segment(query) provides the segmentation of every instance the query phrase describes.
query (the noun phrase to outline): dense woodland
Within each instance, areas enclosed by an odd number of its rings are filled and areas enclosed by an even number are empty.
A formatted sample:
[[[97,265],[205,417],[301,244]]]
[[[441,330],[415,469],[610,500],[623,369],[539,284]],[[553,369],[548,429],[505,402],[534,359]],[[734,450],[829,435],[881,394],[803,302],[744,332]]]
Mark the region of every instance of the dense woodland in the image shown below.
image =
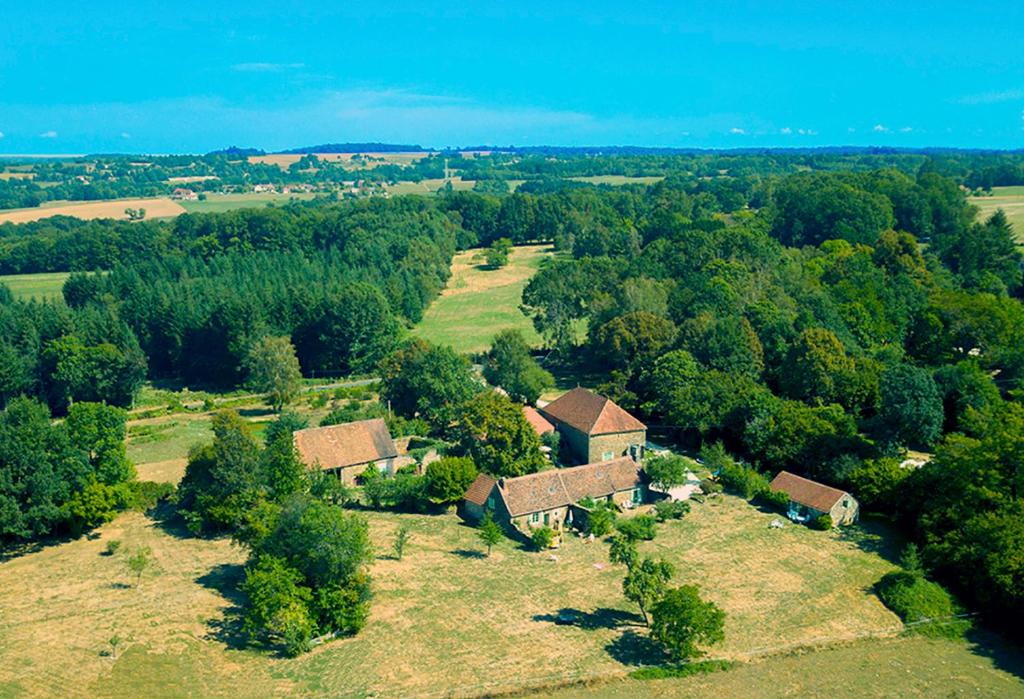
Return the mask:
[[[752,468],[770,474],[785,468],[854,491],[867,509],[893,517],[920,546],[924,566],[975,608],[1018,628],[1024,606],[1024,322],[1021,257],[1003,215],[977,222],[962,185],[1004,184],[1019,164],[1017,155],[806,152],[785,154],[591,155],[508,154],[459,162],[465,178],[502,179],[531,169],[531,176],[516,194],[470,192],[341,203],[322,202],[139,223],[57,221],[0,227],[0,271],[103,270],[69,278],[62,303],[27,303],[0,292],[0,398],[11,430],[93,401],[126,408],[147,376],[234,387],[246,378],[246,358],[254,343],[267,336],[289,337],[305,375],[381,372],[395,411],[460,444],[480,469],[507,476],[539,467],[536,440],[522,434],[507,444],[461,439],[459,435],[506,432],[486,425],[518,426],[491,397],[480,397],[464,357],[402,337],[444,286],[454,251],[507,238],[513,242],[552,241],[560,253],[534,277],[523,294],[523,307],[544,339],[550,367],[604,375],[602,390],[649,422],[655,435],[693,449],[718,444]],[[282,522],[326,515],[296,494],[309,485],[268,496],[273,512],[254,533],[230,518],[254,553],[254,570],[291,581],[305,610],[297,622],[304,640],[315,630],[358,628],[358,621],[328,618],[331,608],[363,614],[361,559],[344,564],[346,602],[331,606],[313,602],[324,581],[266,536]],[[484,360],[487,377],[521,401],[533,399],[548,380],[508,336]],[[218,510],[203,507],[203,482],[217,472],[214,455],[194,454],[184,489],[200,527],[217,522]],[[669,174],[651,186],[598,187],[561,179],[625,166],[631,174]],[[32,487],[7,477],[3,507],[22,514],[30,507]],[[228,420],[220,428],[254,464],[265,458]],[[906,448],[936,453],[934,459],[917,470],[899,465]],[[48,529],[7,528],[6,537],[32,537]],[[338,526],[358,538],[359,522]],[[380,487],[381,499],[405,497]]]

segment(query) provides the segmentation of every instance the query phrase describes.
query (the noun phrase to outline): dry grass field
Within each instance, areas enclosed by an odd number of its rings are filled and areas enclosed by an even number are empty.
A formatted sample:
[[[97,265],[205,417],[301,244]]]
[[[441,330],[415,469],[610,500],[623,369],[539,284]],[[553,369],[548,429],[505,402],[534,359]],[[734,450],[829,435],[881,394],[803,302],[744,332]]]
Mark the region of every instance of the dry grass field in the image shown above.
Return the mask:
[[[0,223],[6,222],[21,223],[40,220],[58,215],[69,216],[87,220],[104,218],[127,219],[125,208],[144,208],[148,219],[177,216],[185,211],[179,203],[165,197],[158,198],[124,199],[90,202],[47,202],[40,207],[0,211]]]
[[[362,153],[358,154],[376,159],[381,158],[383,162],[375,160],[364,163],[359,166],[371,168],[383,164],[389,164],[408,165],[429,155],[428,152],[390,153],[380,152],[382,153]],[[285,169],[302,158],[304,154],[270,154],[266,155],[249,157],[249,162],[276,165],[283,169]],[[315,153],[317,158],[327,162],[336,162],[348,165],[356,153]],[[352,164],[354,168],[357,164]]]
[[[444,186],[445,180],[441,178],[436,179],[426,179],[419,182],[401,181],[387,187],[387,191],[391,194],[397,196],[411,194],[430,195],[435,193]],[[464,180],[460,177],[456,176],[451,178],[452,188],[457,191],[465,191],[472,190],[475,184],[475,180]]]
[[[984,219],[988,217],[998,209],[1002,208],[1013,227],[1018,241],[1024,245],[1024,185],[1014,187],[993,187],[992,196],[974,197],[970,199],[971,203],[979,208],[979,219]]]
[[[369,625],[356,637],[329,643],[298,659],[286,660],[239,646],[234,586],[245,555],[226,540],[197,540],[139,514],[125,514],[87,538],[53,546],[0,563],[0,694],[18,696],[279,696],[458,696],[622,677],[649,655],[638,614],[621,596],[622,569],[607,564],[607,545],[572,539],[553,556],[526,551],[512,541],[501,542],[490,559],[481,557],[474,530],[460,524],[454,515],[426,516],[368,513],[377,551],[386,552],[400,520],[413,524],[412,541],[401,563],[382,554],[373,566],[375,597]],[[862,542],[798,527],[769,530],[772,517],[735,498],[725,497],[695,508],[685,521],[661,525],[657,540],[644,545],[643,552],[668,557],[678,565],[678,582],[695,582],[727,611],[726,641],[715,654],[738,660],[760,655],[764,650],[897,631],[900,625],[867,588],[893,566]],[[130,586],[122,556],[138,546],[150,546],[156,563],[137,589]],[[581,622],[570,627],[553,623],[563,608],[577,609]],[[107,540],[121,540],[121,553],[102,556]],[[114,658],[106,654],[112,637],[122,638]]]
[[[508,266],[495,270],[487,268],[477,256],[481,250],[471,250],[456,255],[452,264],[452,275],[445,290],[427,309],[421,322],[414,329],[414,333],[430,341],[450,345],[460,352],[474,352],[486,350],[497,332],[512,328],[521,330],[530,343],[539,344],[540,340],[530,320],[518,310],[523,290],[544,259],[552,253],[549,246],[534,245],[513,248]]]

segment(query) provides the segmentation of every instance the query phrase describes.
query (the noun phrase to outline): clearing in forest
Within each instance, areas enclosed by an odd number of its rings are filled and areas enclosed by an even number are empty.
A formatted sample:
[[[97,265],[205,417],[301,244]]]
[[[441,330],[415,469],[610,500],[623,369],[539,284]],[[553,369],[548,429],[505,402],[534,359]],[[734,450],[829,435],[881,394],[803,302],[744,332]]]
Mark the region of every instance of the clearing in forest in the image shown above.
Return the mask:
[[[545,245],[516,246],[512,251],[508,265],[498,269],[489,268],[479,256],[484,252],[478,249],[462,252],[454,257],[448,285],[441,294],[427,309],[422,320],[414,329],[415,334],[432,342],[450,345],[458,352],[469,353],[487,350],[496,334],[503,329],[520,329],[531,344],[540,345],[541,339],[534,329],[531,320],[519,310],[523,290],[544,259],[550,256],[552,248]]]
[[[43,273],[12,275],[0,275],[0,283],[7,285],[12,292],[15,298],[25,300],[32,298],[39,300],[61,298],[63,285],[70,273],[64,272],[49,272]]]
[[[179,203],[166,197],[142,198],[120,199],[90,202],[47,202],[38,207],[0,211],[0,222],[22,223],[40,220],[58,215],[74,217],[86,220],[110,218],[115,219],[128,219],[125,210],[129,208],[145,209],[147,219],[170,217],[175,217],[185,211]]]
[[[1024,186],[1013,186],[1011,187],[992,187],[992,196],[971,197],[970,202],[979,208],[978,219],[982,220],[986,219],[998,209],[1002,209],[1013,227],[1017,241],[1024,245]]]

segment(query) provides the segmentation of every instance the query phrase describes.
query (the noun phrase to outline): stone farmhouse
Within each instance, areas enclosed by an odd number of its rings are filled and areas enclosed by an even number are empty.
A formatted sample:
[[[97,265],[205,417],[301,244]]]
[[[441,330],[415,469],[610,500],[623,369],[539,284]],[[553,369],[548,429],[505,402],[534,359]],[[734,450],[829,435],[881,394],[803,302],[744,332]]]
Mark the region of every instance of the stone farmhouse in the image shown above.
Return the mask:
[[[825,514],[830,516],[834,525],[850,524],[857,521],[859,514],[859,504],[855,498],[848,493],[793,474],[782,470],[770,484],[771,491],[784,492],[789,498],[787,517],[793,521],[800,522],[811,521]]]
[[[627,454],[637,461],[642,457],[646,439],[646,426],[641,422],[609,399],[582,387],[577,387],[554,401],[539,409],[539,413],[551,423],[561,436],[563,458],[571,457],[577,464],[588,464],[600,461],[608,461]]]
[[[357,477],[372,465],[386,475],[394,475],[400,468],[415,462],[412,458],[401,454],[383,419],[377,418],[330,426],[297,430],[294,434],[294,442],[300,457],[307,466],[336,474],[345,485],[355,485]]]
[[[467,491],[460,509],[463,518],[471,522],[478,522],[489,509],[496,521],[507,528],[527,533],[534,528],[546,526],[560,532],[585,518],[585,510],[577,504],[585,498],[604,500],[616,506],[628,507],[647,502],[649,494],[645,475],[639,463],[627,456],[608,461],[561,469],[553,469],[514,478],[496,479],[486,474],[480,474]]]

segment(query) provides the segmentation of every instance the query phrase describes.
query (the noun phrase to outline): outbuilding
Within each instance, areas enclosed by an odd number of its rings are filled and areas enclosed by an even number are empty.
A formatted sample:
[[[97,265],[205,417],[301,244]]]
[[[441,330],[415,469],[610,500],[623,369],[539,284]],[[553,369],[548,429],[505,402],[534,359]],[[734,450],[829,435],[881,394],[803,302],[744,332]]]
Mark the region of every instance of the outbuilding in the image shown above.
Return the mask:
[[[859,504],[853,496],[846,492],[782,470],[770,484],[770,490],[785,493],[789,499],[787,515],[792,521],[805,522],[814,520],[825,514],[829,515],[834,525],[850,524],[857,521],[859,514]]]

